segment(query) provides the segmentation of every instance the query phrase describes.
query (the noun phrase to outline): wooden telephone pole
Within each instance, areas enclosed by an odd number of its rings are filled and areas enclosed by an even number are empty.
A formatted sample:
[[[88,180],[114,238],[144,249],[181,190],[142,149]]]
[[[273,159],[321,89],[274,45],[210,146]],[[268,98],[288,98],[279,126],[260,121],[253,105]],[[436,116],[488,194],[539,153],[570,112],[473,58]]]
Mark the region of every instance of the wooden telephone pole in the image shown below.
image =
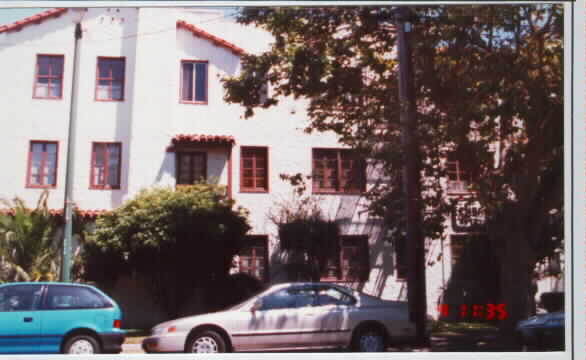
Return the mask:
[[[425,271],[425,249],[422,231],[421,178],[421,159],[417,137],[417,126],[416,107],[411,47],[412,20],[413,14],[406,5],[397,8],[396,14],[399,67],[399,82],[400,116],[402,148],[404,153],[403,182],[407,220],[407,252],[408,262],[407,285],[407,294],[409,306],[409,316],[416,326],[416,339],[418,345],[427,345],[429,340],[425,331],[427,318]]]

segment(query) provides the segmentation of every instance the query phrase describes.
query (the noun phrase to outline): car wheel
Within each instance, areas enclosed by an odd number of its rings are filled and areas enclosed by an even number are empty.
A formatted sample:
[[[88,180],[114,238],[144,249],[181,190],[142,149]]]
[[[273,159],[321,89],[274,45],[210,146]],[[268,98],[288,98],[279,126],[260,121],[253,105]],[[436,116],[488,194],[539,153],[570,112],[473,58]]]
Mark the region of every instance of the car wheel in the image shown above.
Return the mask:
[[[192,337],[188,344],[187,348],[187,352],[194,353],[222,353],[226,351],[226,345],[224,340],[221,335],[220,335],[214,331],[209,330],[200,333]]]
[[[356,351],[363,352],[383,352],[385,349],[385,339],[384,335],[381,331],[373,329],[366,329],[360,331],[355,338],[355,342],[354,347]]]
[[[94,337],[86,335],[79,335],[71,337],[65,344],[63,353],[67,354],[96,354],[100,353],[100,348],[98,343]]]

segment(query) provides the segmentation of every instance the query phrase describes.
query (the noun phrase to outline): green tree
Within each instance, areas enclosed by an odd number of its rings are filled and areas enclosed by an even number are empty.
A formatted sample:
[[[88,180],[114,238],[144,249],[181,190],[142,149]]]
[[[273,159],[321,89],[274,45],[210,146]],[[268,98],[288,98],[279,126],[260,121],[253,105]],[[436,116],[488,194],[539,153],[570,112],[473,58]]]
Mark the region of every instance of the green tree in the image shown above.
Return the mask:
[[[424,10],[427,17],[439,16],[446,20],[442,33],[432,26],[421,26],[419,38],[424,40],[417,45],[426,53],[416,60],[418,68],[429,77],[425,84],[434,105],[450,119],[448,135],[457,151],[473,161],[468,161],[472,187],[484,209],[487,220],[486,232],[499,257],[499,267],[501,302],[506,304],[509,317],[500,324],[505,333],[511,332],[517,321],[531,313],[531,279],[535,264],[551,254],[556,247],[560,247],[563,239],[563,128],[563,11],[560,5],[520,5]],[[425,40],[442,45],[441,51],[430,52]]]
[[[50,214],[47,204],[48,192],[44,191],[40,196],[36,208],[32,209],[28,208],[22,199],[16,198],[10,201],[4,199],[0,201],[5,208],[0,215],[0,282],[17,281],[53,281],[58,279],[58,264],[60,244],[56,236],[59,224],[57,218]]]
[[[316,199],[304,195],[306,184],[301,173],[293,175],[280,174],[281,179],[290,182],[293,187],[293,196],[291,200],[276,204],[276,210],[270,214],[270,218],[278,229],[280,252],[286,259],[287,274],[291,281],[319,281],[321,276],[326,272],[331,260],[331,254],[338,254],[340,229],[338,224],[333,220],[325,218]]]
[[[104,214],[97,219],[95,232],[89,234],[82,254],[83,269],[81,277],[107,287],[112,285],[121,274],[135,274],[146,280],[147,288],[151,294],[164,308],[171,317],[177,316],[180,308],[191,296],[195,286],[206,286],[227,276],[233,257],[239,249],[241,242],[249,228],[246,211],[239,207],[234,210],[234,202],[226,197],[224,188],[216,185],[199,184],[191,186],[184,186],[176,188],[155,188],[139,192],[136,196],[108,214]]]
[[[440,180],[447,174],[443,165],[448,150],[457,150],[470,156],[474,165],[470,172],[474,190],[483,206],[487,220],[486,229],[499,255],[501,298],[508,308],[509,316],[501,325],[505,333],[510,332],[516,321],[527,314],[531,270],[537,261],[548,254],[562,235],[543,231],[551,214],[562,211],[563,107],[562,78],[562,7],[557,5],[475,5],[413,7],[413,56],[415,68],[415,87],[418,109],[416,130],[423,174],[421,188],[424,207],[423,232],[427,238],[438,238],[443,231],[444,220],[453,209],[446,199]],[[400,237],[405,228],[405,214],[401,186],[401,172],[405,159],[401,146],[398,91],[398,68],[395,54],[394,7],[368,7],[304,8],[289,7],[285,8],[245,8],[239,13],[238,22],[263,28],[274,36],[275,41],[267,52],[257,55],[243,55],[241,75],[225,80],[226,100],[246,106],[245,116],[250,117],[258,107],[267,108],[276,105],[283,96],[308,99],[309,131],[332,131],[338,134],[341,143],[362,150],[380,172],[379,180],[365,195],[372,200],[369,210],[383,217],[394,237]],[[266,80],[272,85],[272,97],[261,103],[259,93]]]

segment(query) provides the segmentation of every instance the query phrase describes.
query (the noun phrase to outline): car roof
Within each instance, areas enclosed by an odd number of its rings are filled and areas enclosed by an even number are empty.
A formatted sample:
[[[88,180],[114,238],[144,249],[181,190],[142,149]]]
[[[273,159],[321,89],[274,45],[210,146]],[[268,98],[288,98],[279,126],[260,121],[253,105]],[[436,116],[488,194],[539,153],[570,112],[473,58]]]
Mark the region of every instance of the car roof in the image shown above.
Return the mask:
[[[59,282],[43,281],[41,282],[12,282],[8,283],[0,284],[0,287],[19,285],[57,285],[74,286],[78,286],[93,287],[95,287],[89,284],[79,283],[63,282]]]
[[[351,288],[340,285],[334,283],[312,282],[288,282],[286,283],[282,283],[276,284],[270,287],[272,289],[283,288],[291,286],[328,286],[348,291],[354,291]]]

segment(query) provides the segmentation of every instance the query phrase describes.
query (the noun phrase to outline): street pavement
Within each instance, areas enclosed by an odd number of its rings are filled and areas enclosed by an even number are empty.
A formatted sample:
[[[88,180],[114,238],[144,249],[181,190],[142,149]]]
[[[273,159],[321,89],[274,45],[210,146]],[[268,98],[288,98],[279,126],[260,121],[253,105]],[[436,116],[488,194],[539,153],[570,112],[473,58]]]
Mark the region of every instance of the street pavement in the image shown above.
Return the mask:
[[[123,347],[123,349],[122,353],[129,354],[139,354],[144,353],[144,352],[141,347],[141,344],[128,344],[124,343],[122,349]]]
[[[387,348],[387,352],[475,352],[508,351],[499,345],[495,334],[488,332],[478,332],[474,334],[439,334],[431,337],[431,347],[413,348],[408,346],[396,347],[391,347]],[[144,353],[140,344],[134,343],[127,343],[123,345],[123,353],[128,354],[139,354]],[[320,352],[339,352],[344,350],[317,351]]]

